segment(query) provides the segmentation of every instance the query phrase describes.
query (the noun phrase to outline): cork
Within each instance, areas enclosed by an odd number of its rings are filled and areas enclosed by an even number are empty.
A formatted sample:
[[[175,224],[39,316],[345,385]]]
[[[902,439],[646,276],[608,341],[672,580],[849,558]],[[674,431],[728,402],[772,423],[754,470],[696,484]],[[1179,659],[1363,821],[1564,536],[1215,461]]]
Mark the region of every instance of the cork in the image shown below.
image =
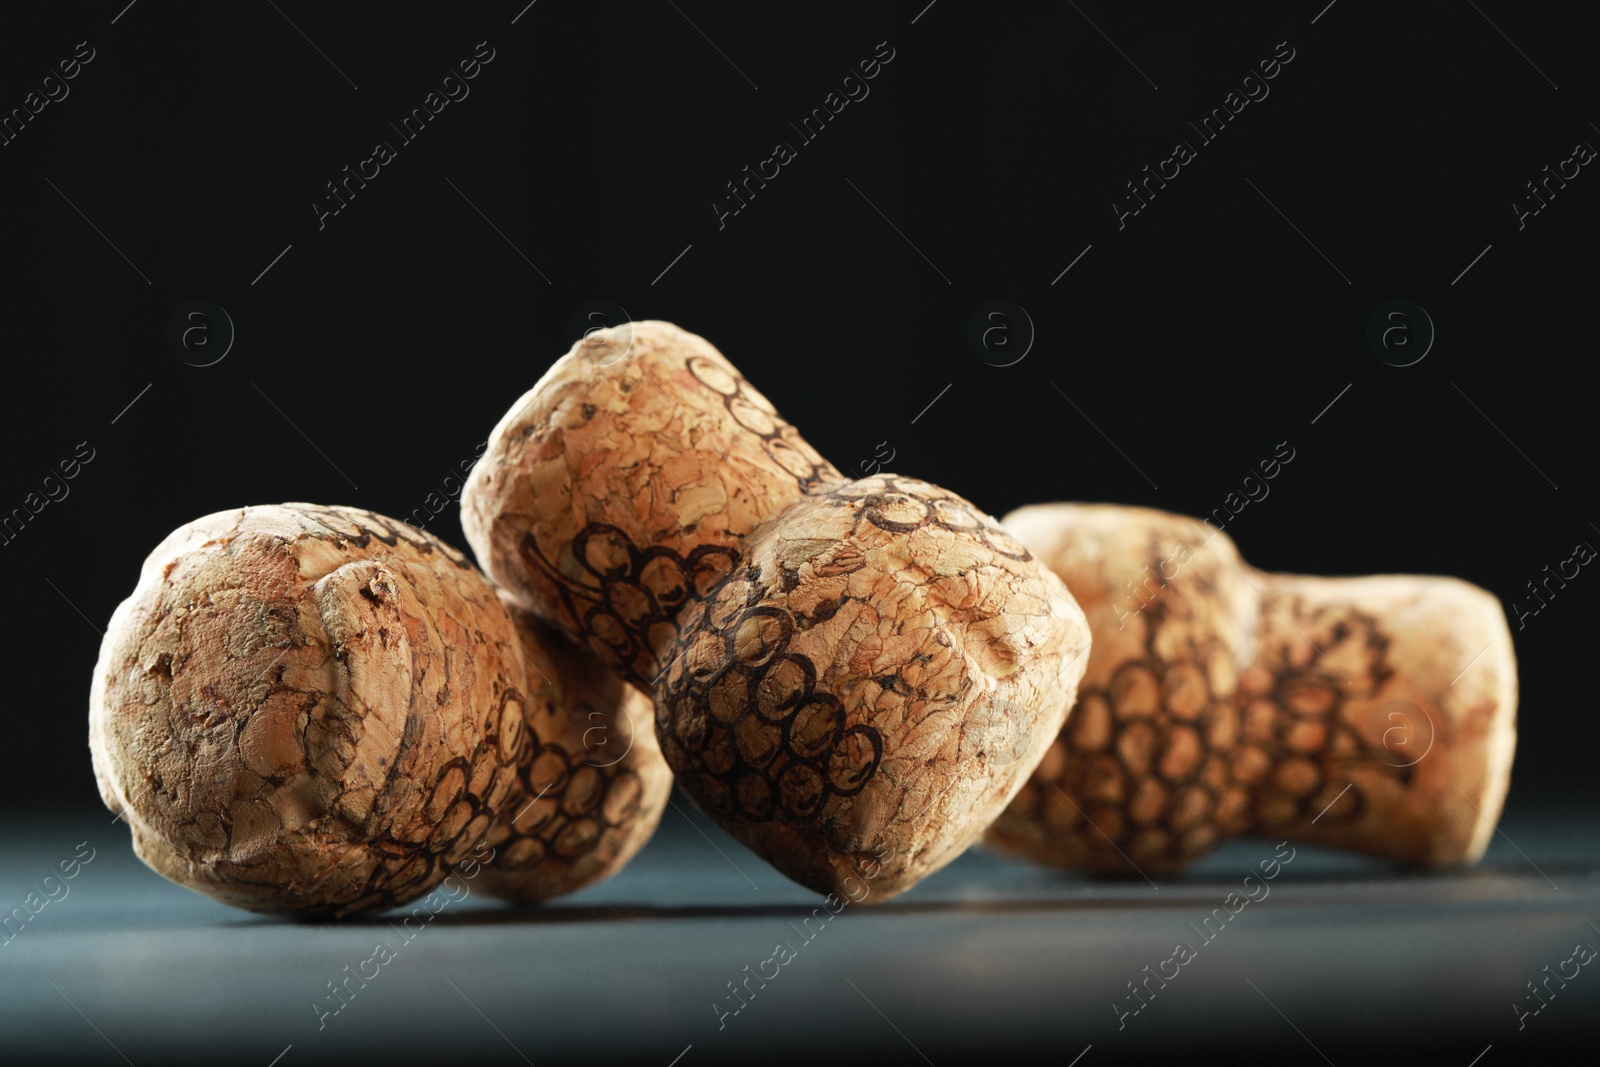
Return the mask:
[[[1502,809],[1515,747],[1516,667],[1510,635],[1499,601],[1478,587],[1454,578],[1402,575],[1338,578],[1263,573],[1243,562],[1229,537],[1199,520],[1148,509],[1088,504],[1051,504],[1024,508],[1007,516],[1003,524],[1067,582],[1090,619],[1095,638],[1074,710],[1031,780],[987,835],[995,847],[1057,866],[1123,874],[1173,872],[1229,837],[1251,835],[1339,847],[1433,868],[1470,863],[1482,857]]]
[[[987,515],[956,494],[897,474],[847,480],[709,343],[668,323],[642,322],[596,332],[573,347],[498,423],[463,495],[463,527],[479,561],[519,604],[653,696],[660,748],[685,792],[725,829],[788,876],[821,892],[839,892],[863,865],[874,868],[872,900],[887,899],[946,864],[977,838],[1017,791],[1060,728],[1085,665],[1088,633],[1083,615],[1062,583]]]
[[[530,741],[519,763],[520,796],[505,808],[487,838],[494,856],[478,870],[476,883],[492,895],[523,902],[541,901],[576,892],[615,874],[646,844],[659,823],[673,782],[656,740],[651,699],[503,595],[514,626],[528,679],[524,721]]]
[[[148,556],[134,592],[115,610],[101,647],[90,694],[90,748],[102,798],[128,823],[139,858],[168,879],[238,907],[304,916],[344,916],[403,904],[430,890],[481,841],[517,787],[517,764],[524,745],[524,679],[507,614],[488,581],[463,555],[427,533],[361,509],[293,503],[221,511],[178,528]]]

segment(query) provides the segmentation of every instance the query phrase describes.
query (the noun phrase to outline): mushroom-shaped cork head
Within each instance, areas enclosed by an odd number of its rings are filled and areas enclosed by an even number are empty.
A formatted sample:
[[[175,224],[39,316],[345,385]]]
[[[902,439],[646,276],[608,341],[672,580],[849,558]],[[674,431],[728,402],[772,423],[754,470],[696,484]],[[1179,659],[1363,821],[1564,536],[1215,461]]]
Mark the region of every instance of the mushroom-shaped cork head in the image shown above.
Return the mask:
[[[339,916],[401,904],[427,892],[473,849],[517,790],[517,764],[526,742],[523,722],[524,676],[508,615],[488,582],[460,552],[402,523],[352,508],[288,504],[216,513],[177,529],[147,557],[138,585],[112,616],[101,648],[90,696],[90,747],[102,797],[130,826],[137,855],[163,876],[227,903],[257,911]]]
[[[667,759],[686,790],[733,835],[792,879],[822,892],[838,891],[852,873],[873,866],[872,895],[886,899],[941,867],[976,839],[1018,791],[1059,729],[1089,646],[1087,623],[1066,590],[999,526],[956,495],[915,479],[881,476],[850,483],[797,504],[747,540],[742,561],[711,595],[681,616],[681,635],[667,653],[671,664],[656,687],[657,722]]]
[[[1432,867],[1471,862],[1482,856],[1502,807],[1515,745],[1516,669],[1509,631],[1499,601],[1483,590],[1454,578],[1395,575],[1325,578],[1265,573],[1245,565],[1231,541],[1208,523],[1143,508],[1059,504],[1024,508],[1006,517],[1007,528],[1066,580],[1088,615],[1095,637],[1076,707],[1033,778],[988,834],[995,846],[1055,865],[1132,875],[1176,870],[1230,836],[1252,834],[1343,847]]]
[[[885,899],[947,863],[975,838],[1018,789],[1060,727],[1085,664],[1088,635],[1083,616],[1060,581],[971,503],[926,483],[886,476],[851,483],[820,456],[711,344],[668,323],[642,322],[597,332],[576,345],[499,421],[463,495],[463,528],[486,571],[522,605],[654,696],[661,748],[686,792],[735,836],[797,881],[823,892],[838,891],[857,870],[873,868],[873,899]]]

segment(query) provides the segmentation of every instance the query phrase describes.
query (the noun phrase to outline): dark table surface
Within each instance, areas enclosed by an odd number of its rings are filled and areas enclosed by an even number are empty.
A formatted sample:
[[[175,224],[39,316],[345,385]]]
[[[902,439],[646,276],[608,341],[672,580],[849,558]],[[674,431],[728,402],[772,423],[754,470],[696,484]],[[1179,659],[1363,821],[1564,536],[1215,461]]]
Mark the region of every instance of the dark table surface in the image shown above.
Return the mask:
[[[1231,841],[1179,880],[1102,882],[973,852],[899,899],[804,922],[821,903],[735,844],[680,799],[647,849],[617,878],[547,907],[514,910],[471,890],[407,932],[400,914],[338,925],[298,925],[240,913],[161,880],[132,856],[125,827],[105,816],[1,822],[0,905],[24,909],[0,951],[0,1057],[9,1062],[306,1064],[450,1061],[551,1064],[611,1061],[689,1067],[712,1061],[989,1062],[1021,1050],[1061,1067],[1206,1053],[1287,1063],[1434,1062],[1484,1066],[1576,1055],[1600,1034],[1600,968],[1568,963],[1580,941],[1600,948],[1600,827],[1576,812],[1510,812],[1481,866],[1444,875],[1401,872],[1378,862],[1300,846],[1263,898],[1245,906],[1208,942],[1204,922],[1274,850],[1274,842]],[[92,855],[35,915],[24,906],[60,860]],[[372,975],[335,1015],[329,985],[360,969]],[[728,984],[778,970],[740,1010]],[[1128,983],[1177,969],[1178,976],[1136,1001]],[[1186,965],[1166,964],[1180,940],[1194,951]],[[794,952],[785,964],[767,963],[781,941]],[[379,941],[394,953],[384,964],[368,964]],[[1527,985],[1548,981],[1542,1009]]]

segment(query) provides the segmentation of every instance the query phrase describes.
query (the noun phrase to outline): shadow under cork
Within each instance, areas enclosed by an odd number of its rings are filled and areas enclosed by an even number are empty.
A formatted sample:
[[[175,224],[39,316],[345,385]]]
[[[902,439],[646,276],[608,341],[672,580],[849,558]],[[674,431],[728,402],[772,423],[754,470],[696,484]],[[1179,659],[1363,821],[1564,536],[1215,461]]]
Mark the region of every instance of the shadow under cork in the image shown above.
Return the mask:
[[[1589,867],[1562,864],[1545,867],[1542,873],[1506,862],[1448,871],[1398,868],[1373,861],[1365,869],[1293,874],[1287,869],[1271,882],[1268,895],[1255,902],[1258,908],[1328,911],[1369,908],[1380,903],[1386,908],[1446,911],[1544,899],[1552,905],[1573,906],[1575,894],[1600,900],[1600,873]],[[1241,889],[1247,875],[1259,886],[1259,875],[1242,866],[1233,878],[1224,872],[1159,880],[1155,887],[1114,877],[1089,878],[1043,871],[1043,880],[1056,895],[994,896],[925,900],[899,898],[879,904],[847,902],[832,918],[860,922],[940,916],[1096,916],[1119,913],[1205,913]],[[770,918],[791,920],[826,907],[822,896],[796,895],[777,903],[525,903],[488,900],[433,914],[428,925],[456,928],[756,920]],[[221,926],[328,925],[350,928],[385,927],[406,917],[419,903],[388,911],[340,919],[303,919],[249,915]]]

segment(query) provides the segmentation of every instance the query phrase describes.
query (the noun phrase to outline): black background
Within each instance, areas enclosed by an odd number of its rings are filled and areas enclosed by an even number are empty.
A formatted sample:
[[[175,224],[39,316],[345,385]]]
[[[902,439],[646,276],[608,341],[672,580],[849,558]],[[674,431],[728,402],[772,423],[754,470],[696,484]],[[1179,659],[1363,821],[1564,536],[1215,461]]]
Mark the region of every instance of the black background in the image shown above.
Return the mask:
[[[1226,528],[1258,567],[1324,574],[1414,572],[1462,575],[1509,603],[1581,541],[1600,544],[1591,457],[1593,242],[1600,201],[1587,167],[1520,231],[1510,201],[1594,130],[1593,15],[1576,6],[1476,11],[1470,4],[1335,4],[1237,4],[1214,8],[1013,5],[821,4],[764,13],[738,4],[534,4],[472,5],[137,4],[116,21],[118,3],[13,9],[0,42],[0,106],[13,108],[85,39],[96,56],[0,153],[11,348],[0,442],[0,508],[15,509],[85,440],[96,458],[0,550],[7,585],[11,764],[0,797],[23,809],[95,803],[84,738],[87,681],[104,623],[163,534],[198,515],[247,504],[307,499],[411,516],[570,340],[568,318],[586,300],[611,299],[635,318],[667,318],[710,338],[842,469],[893,448],[893,468],[954,488],[997,515],[1026,502],[1103,499],[1208,514],[1283,440],[1296,460]],[[1516,633],[1524,708],[1512,800],[1588,800],[1596,728],[1588,668],[1600,580],[1584,572]],[[346,164],[353,167],[482,40],[495,52],[477,79],[322,229],[311,206]],[[1393,298],[1421,304],[1438,330],[1427,358],[1405,369],[1385,365],[1364,342],[1368,313]],[[220,364],[190,367],[165,343],[169,315],[191,298],[225,307],[238,335]],[[1020,364],[988,366],[966,344],[968,316],[991,298],[1025,307],[1037,338]],[[1285,40],[1295,57],[1209,146],[1189,130]],[[790,129],[886,40],[895,57],[810,145]],[[1199,156],[1120,230],[1110,202],[1184,138]],[[782,139],[798,157],[720,228],[715,202]],[[453,505],[428,527],[462,544]]]
[[[248,504],[310,499],[410,517],[471,456],[499,416],[570,343],[573,310],[596,299],[700,332],[725,352],[822,453],[847,470],[891,447],[893,468],[955,489],[997,515],[1030,501],[1117,501],[1205,515],[1285,441],[1296,458],[1226,530],[1259,568],[1333,575],[1405,571],[1459,575],[1527,608],[1526,582],[1600,539],[1593,467],[1592,320],[1600,181],[1588,166],[1520,229],[1510,203],[1581,140],[1598,146],[1593,5],[1335,2],[1185,5],[935,3],[758,5],[716,2],[416,4],[98,2],[6,7],[0,39],[0,113],[8,113],[84,40],[96,56],[0,153],[8,354],[0,435],[0,516],[25,503],[84,441],[95,453],[68,488],[1,545],[9,699],[0,803],[11,816],[99,811],[85,740],[88,681],[104,624],[160,538],[195,516]],[[1597,727],[1589,672],[1600,579],[1587,568],[1515,633],[1523,706],[1508,817],[1593,805]],[[1372,309],[1399,298],[1427,309],[1438,337],[1421,363],[1387,366],[1364,339]],[[238,333],[226,359],[195,368],[168,347],[169,316],[196,298],[225,307]],[[969,316],[990,299],[1025,307],[1037,336],[1021,363],[989,366],[967,344]],[[391,128],[484,41],[495,58],[413,143],[400,147]],[[1189,130],[1283,42],[1295,57],[1209,146]],[[811,145],[790,129],[883,42],[895,56]],[[1120,229],[1110,203],[1183,139],[1199,156]],[[311,204],[383,140],[398,156],[321,229]],[[723,226],[713,204],[782,140],[799,156]],[[463,545],[453,505],[427,527]]]

